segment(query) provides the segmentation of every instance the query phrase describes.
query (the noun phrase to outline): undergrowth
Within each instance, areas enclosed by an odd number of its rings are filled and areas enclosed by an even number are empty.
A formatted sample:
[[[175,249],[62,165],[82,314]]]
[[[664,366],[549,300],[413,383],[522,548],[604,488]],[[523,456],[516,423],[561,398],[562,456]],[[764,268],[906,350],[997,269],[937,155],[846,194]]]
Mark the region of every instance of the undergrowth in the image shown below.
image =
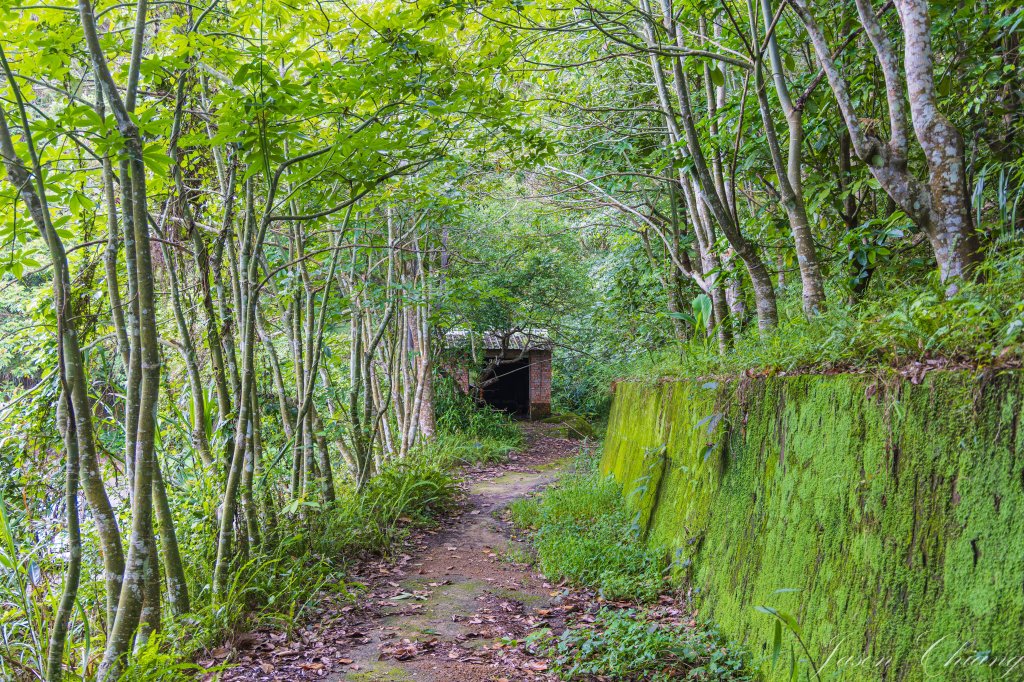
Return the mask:
[[[580,627],[568,628],[557,638],[546,630],[534,635],[526,644],[552,661],[552,670],[564,680],[591,679],[641,680],[652,682],[667,682],[671,680],[752,680],[747,656],[735,648],[728,646],[715,630],[704,627],[692,627],[685,624],[656,622],[637,610],[604,608],[595,615],[594,622]]]
[[[665,552],[647,546],[626,507],[619,487],[610,479],[601,477],[593,460],[580,460],[576,471],[565,476],[539,497],[518,500],[508,507],[512,524],[530,533],[541,572],[551,581],[565,580],[575,586],[595,589],[607,601],[645,605],[655,601],[666,587],[664,576],[668,567]],[[604,607],[593,616],[568,627],[557,637],[547,629],[537,631],[525,641],[527,648],[551,661],[552,669],[562,680],[599,679],[666,681],[680,679],[703,680],[750,680],[748,657],[735,647],[727,645],[713,628],[690,622],[655,617],[657,606],[624,609]]]
[[[493,409],[486,405],[478,405],[468,396],[458,390],[451,379],[445,378],[437,381],[436,388],[437,437],[421,447],[424,457],[441,465],[450,467],[503,462],[509,453],[523,446],[523,436],[517,424],[508,414]]]
[[[446,467],[500,463],[506,461],[509,454],[520,447],[520,441],[515,441],[489,437],[470,437],[460,434],[439,433],[434,440],[419,447],[419,451],[423,457]]]
[[[810,320],[803,316],[798,288],[794,287],[779,296],[779,327],[761,336],[754,324],[736,338],[728,353],[721,355],[714,339],[696,339],[687,344],[639,359],[621,373],[638,377],[682,376],[691,377],[729,375],[747,371],[824,371],[832,369],[856,370],[904,365],[911,362],[933,359],[981,366],[1002,363],[1019,363],[1024,357],[1024,251],[1014,249],[979,266],[978,280],[963,282],[955,294],[947,297],[946,288],[934,274],[923,282],[879,282],[863,299],[850,303],[841,287],[830,288],[827,310]]]
[[[262,544],[243,559],[226,594],[214,600],[208,584],[195,585],[193,611],[182,619],[166,619],[164,632],[133,660],[123,679],[138,680],[192,680],[199,667],[182,661],[197,660],[208,674],[219,661],[208,653],[235,633],[268,625],[290,636],[314,604],[326,593],[341,601],[353,601],[363,592],[363,585],[348,581],[347,569],[362,557],[388,555],[417,527],[432,524],[441,515],[453,509],[459,497],[458,478],[441,465],[419,454],[384,467],[360,493],[351,485],[340,485],[336,504],[304,519],[300,511],[278,518],[276,527],[267,529]]]
[[[664,585],[665,554],[648,548],[640,541],[638,528],[632,522],[616,484],[601,477],[590,465],[585,470],[568,475],[539,498],[529,498],[516,501],[509,508],[511,519],[516,526],[530,531],[537,553],[539,567],[549,580],[567,580],[574,585],[596,589],[605,599],[650,602],[657,598]]]

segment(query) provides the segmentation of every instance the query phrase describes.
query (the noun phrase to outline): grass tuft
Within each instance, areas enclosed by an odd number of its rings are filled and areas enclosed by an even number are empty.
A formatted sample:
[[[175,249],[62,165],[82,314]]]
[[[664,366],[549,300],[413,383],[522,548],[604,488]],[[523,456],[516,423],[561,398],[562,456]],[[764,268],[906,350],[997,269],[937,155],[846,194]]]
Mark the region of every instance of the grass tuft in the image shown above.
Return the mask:
[[[602,479],[595,469],[565,476],[556,487],[550,488],[542,497],[515,501],[509,508],[510,518],[517,527],[531,531],[541,571],[551,580],[567,580],[576,585],[595,589],[607,600],[655,601],[663,586],[664,553],[648,548],[640,541],[638,529],[632,522],[617,485],[609,480]]]

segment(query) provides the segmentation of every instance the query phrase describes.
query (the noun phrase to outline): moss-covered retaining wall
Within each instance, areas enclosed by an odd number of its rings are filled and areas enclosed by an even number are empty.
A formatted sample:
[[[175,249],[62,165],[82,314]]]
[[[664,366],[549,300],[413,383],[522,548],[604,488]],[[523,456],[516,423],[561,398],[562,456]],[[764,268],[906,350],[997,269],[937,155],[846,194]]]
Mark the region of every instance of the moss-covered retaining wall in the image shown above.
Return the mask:
[[[844,669],[843,680],[1024,679],[1024,437],[1018,427],[1024,393],[1023,373],[981,377],[964,372],[931,372],[919,386],[902,379],[852,375],[783,377],[725,382],[617,383],[601,468],[618,479],[650,541],[671,550],[677,570],[686,571],[701,615],[715,621],[725,635],[746,643],[755,654],[772,654],[774,620],[754,607],[770,606],[795,617],[823,679]],[[793,634],[785,631],[783,661],[770,679],[787,674]]]

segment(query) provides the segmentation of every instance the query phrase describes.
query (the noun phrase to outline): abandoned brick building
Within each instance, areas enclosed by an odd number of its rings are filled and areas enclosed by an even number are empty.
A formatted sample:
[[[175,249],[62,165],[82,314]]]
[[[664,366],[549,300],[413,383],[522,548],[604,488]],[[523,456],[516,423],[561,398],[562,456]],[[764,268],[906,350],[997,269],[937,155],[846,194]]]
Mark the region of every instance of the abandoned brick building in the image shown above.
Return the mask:
[[[455,351],[459,360],[452,360],[450,371],[462,391],[494,407],[524,418],[541,419],[551,415],[551,369],[552,345],[545,330],[529,330],[506,333],[489,332],[482,334],[471,334],[463,329],[447,333],[446,344],[449,349]]]

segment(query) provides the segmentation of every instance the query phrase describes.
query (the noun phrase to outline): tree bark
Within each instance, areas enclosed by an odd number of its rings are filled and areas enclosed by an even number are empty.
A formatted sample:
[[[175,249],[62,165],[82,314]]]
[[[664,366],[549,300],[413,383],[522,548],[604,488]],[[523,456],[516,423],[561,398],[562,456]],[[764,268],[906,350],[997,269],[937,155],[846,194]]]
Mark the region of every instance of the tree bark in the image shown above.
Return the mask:
[[[936,99],[931,41],[930,19],[927,0],[896,0],[895,4],[900,15],[905,40],[904,65],[911,118],[916,137],[924,152],[929,171],[929,185],[931,197],[928,236],[937,259],[943,281],[964,277],[980,260],[980,246],[972,221],[964,155],[964,142],[959,130],[940,112]]]
[[[54,619],[48,645],[45,678],[48,682],[61,682],[63,678],[63,654],[71,616],[76,602],[81,574],[82,552],[78,499],[79,454],[73,407],[70,400],[66,373],[61,362],[61,379],[64,387],[58,400],[57,411],[57,423],[64,440],[66,456],[66,479],[65,498],[69,557],[62,594]]]
[[[767,42],[775,90],[786,118],[789,135],[788,160],[784,163],[776,131],[774,119],[764,86],[761,57],[754,54],[755,89],[765,129],[770,154],[778,179],[778,186],[793,238],[801,280],[804,316],[811,317],[823,310],[825,302],[824,282],[802,193],[802,144],[804,137],[801,111],[793,105],[786,82],[776,37],[773,30]],[[752,45],[760,44],[757,27],[757,13],[752,0],[748,0],[751,28]],[[761,0],[762,14],[767,28],[771,28],[773,17],[770,0]]]

